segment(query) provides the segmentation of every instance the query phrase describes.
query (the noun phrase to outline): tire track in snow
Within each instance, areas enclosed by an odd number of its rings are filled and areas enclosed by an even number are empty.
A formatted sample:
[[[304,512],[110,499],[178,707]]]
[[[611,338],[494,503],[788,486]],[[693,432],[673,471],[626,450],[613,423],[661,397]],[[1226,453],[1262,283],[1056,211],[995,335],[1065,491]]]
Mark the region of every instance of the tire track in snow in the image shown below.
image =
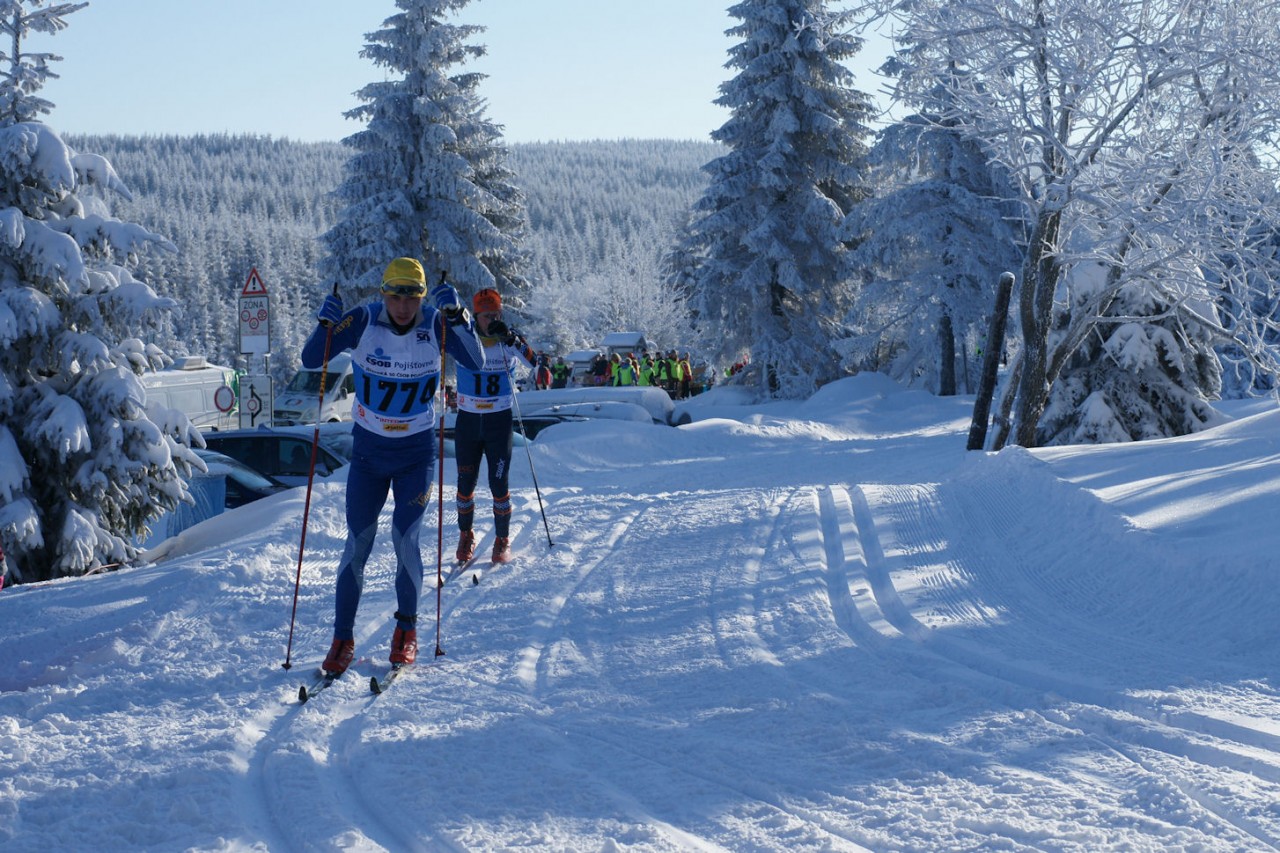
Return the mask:
[[[1203,742],[1193,743],[1188,731],[1171,726],[1146,703],[1109,689],[1052,672],[1029,661],[998,658],[981,645],[931,629],[916,618],[897,591],[868,497],[861,487],[851,493],[855,521],[876,601],[890,623],[908,638],[950,662],[1025,692],[1057,694],[1080,706],[1072,710],[1058,709],[1056,724],[1075,729],[1154,778],[1172,784],[1191,803],[1270,849],[1280,849],[1280,837],[1204,790],[1196,780],[1177,777],[1172,768],[1141,756],[1141,750],[1159,753],[1177,762],[1188,761],[1261,778],[1280,786],[1280,764],[1274,754],[1246,756],[1231,748]],[[1249,729],[1245,746],[1268,751],[1271,735]],[[1227,740],[1226,729],[1215,721],[1200,721],[1215,732],[1198,732]],[[889,499],[902,497],[906,491],[919,491],[921,487],[889,487],[884,490]],[[927,526],[924,522],[907,522],[905,529]],[[906,504],[918,507],[922,504],[918,494]],[[1126,722],[1121,715],[1136,717],[1139,722]]]

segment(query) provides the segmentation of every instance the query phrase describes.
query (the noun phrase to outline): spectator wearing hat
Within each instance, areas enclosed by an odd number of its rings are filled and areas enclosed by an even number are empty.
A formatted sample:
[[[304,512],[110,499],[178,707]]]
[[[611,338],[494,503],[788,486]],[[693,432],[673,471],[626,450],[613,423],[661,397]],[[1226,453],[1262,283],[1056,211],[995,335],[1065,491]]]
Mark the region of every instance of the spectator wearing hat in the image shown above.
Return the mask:
[[[545,353],[539,353],[536,360],[535,377],[535,390],[546,390],[551,387],[552,379],[552,372],[550,367],[548,358]]]
[[[690,357],[690,353],[685,352],[679,363],[680,372],[679,389],[679,399],[688,399],[691,395],[691,386],[693,374]]]
[[[631,386],[636,384],[637,372],[631,359],[623,359],[617,354],[613,355],[614,363],[613,367],[612,384],[615,386]]]
[[[638,384],[642,386],[652,386],[656,384],[657,378],[653,357],[650,353],[645,353],[641,361],[639,373]]]
[[[611,368],[610,360],[602,353],[597,352],[592,361],[591,370],[591,385],[596,386],[601,386],[609,384]]]
[[[457,467],[457,500],[459,542],[455,556],[459,563],[469,562],[474,556],[474,496],[482,458],[487,461],[488,483],[493,503],[495,538],[491,559],[494,564],[510,560],[509,532],[511,509],[509,489],[509,472],[512,454],[513,396],[512,369],[519,365],[522,372],[534,369],[535,355],[521,336],[503,322],[501,297],[495,289],[487,288],[476,293],[472,303],[484,355],[476,366],[458,365],[458,413],[455,428],[455,455]]]
[[[431,493],[432,471],[436,462],[435,397],[441,379],[442,351],[448,351],[460,365],[478,365],[483,357],[480,341],[454,287],[442,279],[430,292],[431,305],[423,305],[428,287],[421,262],[407,257],[390,261],[383,274],[380,299],[344,312],[342,300],[335,294],[326,297],[317,317],[319,322],[301,350],[302,366],[320,369],[327,355],[351,351],[356,399],[353,409],[353,454],[346,485],[347,538],[336,577],[334,637],[322,669],[335,678],[346,670],[354,657],[354,624],[363,586],[364,567],[374,545],[379,515],[389,493],[393,494],[392,541],[397,560],[395,585],[397,605],[390,655],[392,664],[411,664],[416,658],[416,618],[424,571],[419,546],[420,524]]]
[[[568,382],[571,372],[571,368],[564,360],[563,355],[557,355],[554,362],[550,368],[552,376],[551,389],[562,389],[567,387]]]

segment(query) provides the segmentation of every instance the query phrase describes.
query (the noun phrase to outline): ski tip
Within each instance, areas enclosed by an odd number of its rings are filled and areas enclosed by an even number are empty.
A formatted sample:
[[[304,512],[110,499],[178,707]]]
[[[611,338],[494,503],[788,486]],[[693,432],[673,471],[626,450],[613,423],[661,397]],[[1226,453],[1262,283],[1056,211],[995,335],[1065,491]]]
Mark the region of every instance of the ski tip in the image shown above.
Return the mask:
[[[472,575],[472,584],[477,586],[480,582],[480,577],[478,573]]]
[[[382,688],[376,676],[372,676],[370,679],[370,689],[372,693],[376,695],[382,693]]]
[[[304,685],[299,688],[298,697],[300,703],[306,703],[310,697],[307,687]]]

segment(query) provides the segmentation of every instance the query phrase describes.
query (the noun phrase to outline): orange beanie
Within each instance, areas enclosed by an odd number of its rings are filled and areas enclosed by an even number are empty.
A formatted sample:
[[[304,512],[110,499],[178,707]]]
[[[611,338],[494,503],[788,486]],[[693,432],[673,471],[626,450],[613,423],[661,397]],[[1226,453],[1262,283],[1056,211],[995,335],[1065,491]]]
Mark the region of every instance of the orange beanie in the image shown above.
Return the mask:
[[[486,288],[477,292],[473,298],[473,309],[475,313],[492,312],[497,312],[501,311],[502,307],[501,297],[497,291],[491,288]]]

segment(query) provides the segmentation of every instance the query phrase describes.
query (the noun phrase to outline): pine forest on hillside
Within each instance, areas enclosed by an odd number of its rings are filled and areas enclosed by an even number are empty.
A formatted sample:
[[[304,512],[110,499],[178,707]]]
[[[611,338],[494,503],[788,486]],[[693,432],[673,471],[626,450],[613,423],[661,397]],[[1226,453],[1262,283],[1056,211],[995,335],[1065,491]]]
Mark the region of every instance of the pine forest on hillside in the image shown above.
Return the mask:
[[[1103,0],[867,0],[837,11],[829,0],[737,0],[717,103],[730,113],[708,142],[632,141],[506,145],[469,62],[486,54],[482,28],[455,17],[470,0],[402,0],[360,51],[378,70],[346,115],[364,127],[339,143],[308,144],[257,136],[63,137],[42,119],[54,106],[37,94],[58,56],[28,50],[30,34],[58,32],[84,3],[0,2],[0,30],[12,47],[0,56],[0,467],[0,533],[39,578],[133,560],[132,540],[157,513],[185,499],[196,429],[178,412],[155,423],[144,412],[141,376],[186,353],[256,371],[238,356],[237,296],[254,268],[273,294],[271,376],[291,375],[321,299],[332,287],[349,305],[374,297],[388,259],[410,255],[468,299],[484,287],[501,289],[511,323],[548,354],[593,347],[610,331],[640,330],[656,348],[692,351],[695,366],[742,368],[732,380],[756,399],[802,399],[842,376],[874,371],[930,393],[975,393],[973,449],[1139,440],[1197,432],[1215,422],[1214,399],[1275,389],[1280,365],[1280,164],[1275,143],[1280,77],[1273,55],[1280,0],[1198,4],[1116,4]],[[864,49],[859,33],[881,24],[892,30],[896,53],[884,64],[892,110],[882,113],[845,64]],[[904,117],[877,131],[872,124],[892,112]]]
[[[142,223],[175,242],[176,254],[150,253],[141,259],[138,275],[163,295],[177,299],[181,307],[165,317],[157,343],[171,355],[198,354],[234,367],[238,357],[234,309],[249,270],[256,267],[271,293],[273,312],[272,375],[284,380],[297,366],[297,350],[314,325],[314,312],[326,287],[319,271],[322,250],[317,237],[333,224],[337,204],[330,194],[340,181],[349,150],[337,143],[306,143],[262,137],[221,135],[186,137],[73,136],[67,139],[73,149],[98,152],[110,160],[135,197],[112,200],[115,217]],[[608,299],[608,282],[642,260],[656,283],[658,268],[690,206],[707,182],[700,168],[720,151],[716,144],[689,141],[631,140],[516,144],[511,147],[511,161],[526,191],[530,223],[531,279],[534,289],[582,291],[585,298]],[[579,338],[546,341],[549,348],[565,350],[592,346],[607,329],[584,328]],[[535,338],[541,324],[528,317]]]

